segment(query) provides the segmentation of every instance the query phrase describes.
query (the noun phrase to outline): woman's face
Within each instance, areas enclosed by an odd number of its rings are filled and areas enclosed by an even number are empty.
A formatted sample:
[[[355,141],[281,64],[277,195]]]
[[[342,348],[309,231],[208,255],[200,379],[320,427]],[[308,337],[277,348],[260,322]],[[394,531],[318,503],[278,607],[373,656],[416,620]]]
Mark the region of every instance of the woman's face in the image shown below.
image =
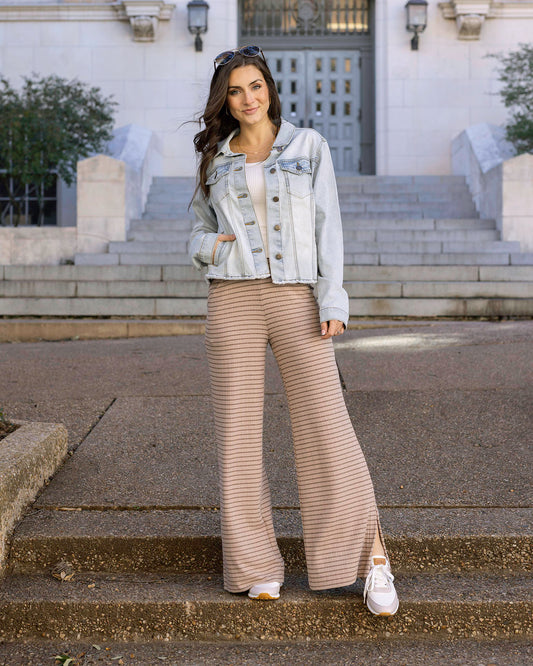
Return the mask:
[[[268,119],[268,111],[270,104],[269,94],[267,85],[259,69],[252,64],[236,68],[230,73],[227,97],[227,105],[232,116],[242,125],[254,126]]]

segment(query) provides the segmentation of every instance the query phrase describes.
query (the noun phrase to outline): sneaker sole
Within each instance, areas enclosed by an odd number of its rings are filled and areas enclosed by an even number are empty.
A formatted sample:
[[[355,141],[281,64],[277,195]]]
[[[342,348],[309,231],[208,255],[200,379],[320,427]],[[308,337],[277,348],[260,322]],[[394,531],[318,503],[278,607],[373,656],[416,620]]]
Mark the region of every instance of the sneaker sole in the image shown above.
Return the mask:
[[[279,595],[277,596],[273,596],[268,593],[264,592],[266,593],[260,593],[260,594],[256,596],[252,596],[248,595],[250,599],[257,600],[275,600],[279,599]]]
[[[381,617],[389,617],[395,615],[399,607],[399,602],[398,602],[395,609],[391,611],[385,611],[377,612],[372,609],[368,603],[366,604],[368,609],[374,616]]]

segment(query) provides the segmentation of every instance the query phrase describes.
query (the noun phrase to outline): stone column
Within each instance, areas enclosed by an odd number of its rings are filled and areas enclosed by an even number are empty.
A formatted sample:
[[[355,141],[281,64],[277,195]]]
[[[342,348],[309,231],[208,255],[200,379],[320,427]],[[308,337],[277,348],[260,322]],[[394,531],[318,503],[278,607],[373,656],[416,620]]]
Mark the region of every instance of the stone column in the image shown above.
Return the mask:
[[[96,253],[107,252],[109,241],[125,241],[127,236],[126,197],[126,164],[122,161],[103,155],[99,155],[79,162],[77,172],[77,253]]]
[[[502,212],[501,217],[503,240],[520,241],[522,251],[533,252],[533,154],[522,154],[511,159],[504,161],[502,165]]]

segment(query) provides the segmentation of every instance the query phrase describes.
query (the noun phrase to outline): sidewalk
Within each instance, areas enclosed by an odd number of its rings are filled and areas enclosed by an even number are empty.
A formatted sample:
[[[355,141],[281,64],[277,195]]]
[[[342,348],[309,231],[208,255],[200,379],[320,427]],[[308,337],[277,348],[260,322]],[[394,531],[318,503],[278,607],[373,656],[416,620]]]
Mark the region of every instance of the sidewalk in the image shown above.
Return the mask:
[[[484,539],[497,534],[518,544],[511,558],[528,550],[532,534],[533,322],[527,321],[492,322],[406,322],[400,327],[351,330],[336,342],[337,358],[346,387],[346,402],[371,471],[386,538],[395,546],[402,541],[411,545],[398,552],[396,572],[407,571],[425,551],[423,545],[444,535],[460,544],[460,552],[425,553],[426,564],[431,571],[433,556],[439,560],[433,571],[448,566],[470,569],[477,560],[493,556],[483,552]],[[58,529],[66,540],[71,523],[98,541],[106,531],[123,529],[131,537],[149,536],[154,529],[172,532],[179,528],[189,535],[216,535],[218,499],[212,417],[208,397],[208,375],[202,335],[166,338],[0,344],[0,405],[8,418],[64,422],[69,432],[72,455],[43,492],[18,530],[21,538],[43,536],[45,529]],[[300,537],[297,494],[287,406],[277,368],[269,352],[265,404],[265,453],[280,537],[295,560],[301,557],[296,546],[293,553],[290,538]],[[488,663],[522,663],[495,659],[506,650],[485,645],[481,651]],[[460,540],[465,533],[475,535],[470,552]],[[406,663],[441,663],[424,660],[402,653]],[[442,663],[483,663],[454,661],[453,649]],[[0,644],[0,665],[5,657],[7,647]],[[126,553],[115,553],[115,557],[131,557]]]
[[[336,343],[337,359],[347,388],[346,399],[352,419],[372,472],[378,503],[383,506],[422,506],[531,507],[533,503],[530,472],[533,419],[533,322],[473,322],[425,324],[401,328],[349,331]],[[76,452],[39,499],[39,505],[106,506],[217,506],[212,419],[208,395],[208,371],[201,335],[168,338],[4,344],[0,346],[0,404],[9,418],[64,422],[70,434],[70,445]],[[265,446],[275,506],[295,507],[297,500],[287,406],[277,368],[269,352],[266,387]]]

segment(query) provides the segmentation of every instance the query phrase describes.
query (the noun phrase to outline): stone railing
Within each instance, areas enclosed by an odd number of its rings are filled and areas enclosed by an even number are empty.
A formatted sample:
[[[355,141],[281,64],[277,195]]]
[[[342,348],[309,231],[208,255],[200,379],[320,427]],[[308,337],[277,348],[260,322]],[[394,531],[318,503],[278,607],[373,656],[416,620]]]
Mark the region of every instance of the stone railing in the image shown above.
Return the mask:
[[[109,241],[126,241],[130,220],[141,217],[153,176],[159,170],[161,157],[156,138],[150,130],[133,125],[128,125],[115,131],[115,137],[109,145],[111,156],[97,155],[78,163],[77,194],[77,253],[106,252]]]
[[[483,123],[468,128],[455,138],[452,143],[452,168],[454,174],[465,176],[479,214],[483,219],[495,219],[504,241],[520,241],[522,251],[533,252],[533,154],[525,154],[516,156],[513,148],[505,139],[505,130],[499,127]]]
[[[156,138],[152,131],[135,125],[129,125],[116,130],[109,146],[110,155],[97,155],[79,162],[77,182],[77,226],[53,227],[41,227],[26,225],[15,227],[0,227],[0,265],[55,265],[73,261],[77,253],[106,252],[109,241],[123,241],[127,239],[130,219],[141,218],[153,176],[161,171],[161,155]]]

